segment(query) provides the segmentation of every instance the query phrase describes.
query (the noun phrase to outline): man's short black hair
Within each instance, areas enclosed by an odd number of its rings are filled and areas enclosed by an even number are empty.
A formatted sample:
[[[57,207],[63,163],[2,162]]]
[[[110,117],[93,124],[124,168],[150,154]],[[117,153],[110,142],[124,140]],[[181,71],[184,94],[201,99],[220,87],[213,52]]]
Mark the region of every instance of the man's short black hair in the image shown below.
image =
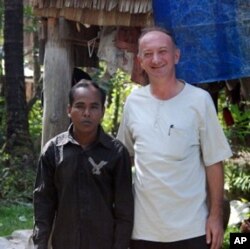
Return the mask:
[[[91,86],[95,87],[99,92],[100,94],[101,102],[103,109],[105,106],[106,96],[106,92],[100,87],[99,86],[99,85],[92,81],[88,80],[81,79],[77,84],[76,84],[72,87],[69,93],[69,104],[71,107],[74,101],[74,96],[76,89],[81,88],[89,88]]]

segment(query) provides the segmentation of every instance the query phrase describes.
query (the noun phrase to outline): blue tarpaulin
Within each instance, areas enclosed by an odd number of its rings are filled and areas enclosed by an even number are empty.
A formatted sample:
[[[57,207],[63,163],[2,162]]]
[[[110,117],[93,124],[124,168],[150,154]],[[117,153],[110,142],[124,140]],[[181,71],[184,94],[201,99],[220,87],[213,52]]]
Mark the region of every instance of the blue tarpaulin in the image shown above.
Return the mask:
[[[178,47],[181,49],[181,59],[177,67],[177,77],[183,79],[190,83],[202,83],[241,78],[250,76],[250,0],[152,0],[154,20],[156,24],[172,30],[175,35]]]

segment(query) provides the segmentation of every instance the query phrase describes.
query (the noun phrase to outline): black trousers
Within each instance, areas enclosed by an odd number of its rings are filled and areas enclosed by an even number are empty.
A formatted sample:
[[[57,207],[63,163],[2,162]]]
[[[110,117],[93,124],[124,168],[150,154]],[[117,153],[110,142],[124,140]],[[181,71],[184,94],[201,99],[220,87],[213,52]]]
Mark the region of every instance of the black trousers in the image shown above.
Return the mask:
[[[130,247],[130,249],[209,249],[210,247],[206,242],[206,236],[202,236],[194,238],[185,240],[184,240],[173,242],[159,242],[140,240],[131,240]]]

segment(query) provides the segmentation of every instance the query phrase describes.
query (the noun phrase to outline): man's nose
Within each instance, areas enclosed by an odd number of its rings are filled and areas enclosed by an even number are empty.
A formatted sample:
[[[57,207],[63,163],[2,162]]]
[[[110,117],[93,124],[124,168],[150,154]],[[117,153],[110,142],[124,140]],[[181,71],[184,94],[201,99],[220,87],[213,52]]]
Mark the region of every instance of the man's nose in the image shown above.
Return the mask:
[[[152,62],[157,63],[159,60],[159,55],[157,53],[153,53]]]
[[[83,113],[83,114],[85,117],[89,117],[90,115],[90,109],[88,108],[84,108]]]

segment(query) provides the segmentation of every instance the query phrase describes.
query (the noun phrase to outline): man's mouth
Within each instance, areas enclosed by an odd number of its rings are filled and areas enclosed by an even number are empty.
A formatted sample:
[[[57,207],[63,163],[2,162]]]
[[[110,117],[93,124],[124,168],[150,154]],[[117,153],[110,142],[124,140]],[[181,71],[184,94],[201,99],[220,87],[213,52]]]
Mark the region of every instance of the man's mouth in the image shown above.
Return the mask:
[[[81,124],[84,125],[91,125],[92,123],[92,122],[88,120],[85,120],[81,121]]]
[[[159,65],[161,66],[153,66],[150,68],[155,69],[160,69],[164,67],[164,65]]]

